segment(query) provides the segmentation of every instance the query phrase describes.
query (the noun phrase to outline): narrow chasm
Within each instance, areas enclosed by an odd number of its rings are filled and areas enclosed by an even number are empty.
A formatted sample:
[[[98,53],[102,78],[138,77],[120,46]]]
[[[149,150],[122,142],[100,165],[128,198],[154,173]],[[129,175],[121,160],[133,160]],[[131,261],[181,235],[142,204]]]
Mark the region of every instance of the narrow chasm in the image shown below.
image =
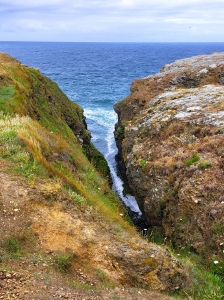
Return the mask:
[[[149,227],[149,223],[146,220],[142,212],[139,208],[139,206],[135,197],[134,193],[129,184],[126,172],[126,167],[121,154],[122,148],[121,144],[124,137],[124,127],[118,123],[115,124],[115,128],[114,135],[116,144],[118,151],[115,156],[116,168],[116,172],[117,178],[112,176],[113,180],[113,185],[112,187],[115,191],[122,202],[126,208],[131,219],[133,223],[137,229],[143,236],[147,236]],[[119,187],[116,186],[116,180],[120,179],[123,186]],[[133,209],[136,205],[138,209]]]

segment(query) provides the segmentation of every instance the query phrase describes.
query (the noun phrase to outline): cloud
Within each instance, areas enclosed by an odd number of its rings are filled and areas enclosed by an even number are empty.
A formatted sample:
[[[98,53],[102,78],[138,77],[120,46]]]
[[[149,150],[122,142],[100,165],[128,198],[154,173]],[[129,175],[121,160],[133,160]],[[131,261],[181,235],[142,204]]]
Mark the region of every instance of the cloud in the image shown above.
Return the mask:
[[[224,10],[224,4],[223,0],[215,0],[211,1],[203,0],[158,0],[154,1],[150,0],[116,0],[112,1],[98,0],[78,0],[74,1],[70,0],[31,0],[14,0],[0,1],[0,31],[1,39],[12,40],[12,39],[31,40],[37,39],[42,40],[95,41],[183,41],[184,36],[186,41],[190,41],[197,35],[197,41],[205,39],[209,41],[223,41],[224,34],[222,28],[224,24],[223,12]],[[30,32],[35,32],[36,36],[31,36]],[[190,27],[197,29],[189,30]],[[15,32],[15,35],[9,33]]]

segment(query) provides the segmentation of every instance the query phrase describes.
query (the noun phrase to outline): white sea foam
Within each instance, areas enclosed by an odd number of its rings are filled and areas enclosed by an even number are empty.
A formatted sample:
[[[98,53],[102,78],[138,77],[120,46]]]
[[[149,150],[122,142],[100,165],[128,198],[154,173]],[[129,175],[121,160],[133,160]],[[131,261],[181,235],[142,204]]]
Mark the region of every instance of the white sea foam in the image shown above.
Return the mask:
[[[128,195],[128,194],[124,196],[123,191],[123,182],[119,176],[117,174],[115,158],[115,155],[117,151],[116,146],[114,140],[113,131],[113,127],[110,127],[108,130],[106,139],[108,148],[108,153],[106,153],[105,157],[108,163],[110,169],[111,175],[113,182],[113,187],[114,191],[118,194],[119,197],[128,208],[132,211],[139,213],[141,216],[141,212],[134,196]]]
[[[113,182],[113,187],[114,191],[118,194],[119,197],[128,208],[132,211],[139,213],[140,216],[141,214],[141,212],[138,205],[136,200],[134,196],[128,195],[128,194],[124,196],[123,193],[123,182],[118,176],[116,170],[116,165],[110,160],[111,158],[111,156],[106,156],[107,161],[109,166]]]
[[[106,110],[102,108],[98,108],[94,109],[84,109],[84,115],[88,118],[95,121],[96,122],[100,125],[105,127],[110,129],[111,125],[115,124],[117,117],[114,111],[110,110]]]
[[[94,132],[94,128],[91,128],[91,123],[88,127],[92,134],[92,141],[97,147],[97,143],[101,138],[106,144],[108,149],[100,149],[104,154],[109,166],[113,183],[113,189],[118,195],[125,205],[127,207],[132,211],[139,213],[141,216],[141,212],[134,196],[128,195],[124,196],[123,191],[123,181],[118,177],[116,167],[115,156],[117,152],[117,148],[116,147],[113,133],[114,129],[114,125],[117,120],[117,116],[115,112],[111,110],[107,110],[100,108],[94,109],[84,109],[84,113],[87,119],[88,124],[88,119],[93,121],[97,123],[97,130],[98,132]],[[100,135],[99,129],[101,125]]]

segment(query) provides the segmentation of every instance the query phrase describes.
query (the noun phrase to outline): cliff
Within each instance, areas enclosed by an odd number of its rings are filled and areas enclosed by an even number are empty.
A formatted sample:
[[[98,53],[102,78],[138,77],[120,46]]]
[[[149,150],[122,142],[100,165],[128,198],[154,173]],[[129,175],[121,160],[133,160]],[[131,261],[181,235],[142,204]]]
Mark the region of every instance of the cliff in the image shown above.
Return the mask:
[[[76,139],[78,143],[82,146],[84,152],[89,159],[103,175],[108,176],[109,174],[109,170],[106,162],[102,155],[98,152],[94,146],[90,141],[91,135],[86,126],[85,119],[82,108],[78,105],[70,101],[64,93],[59,88],[57,84],[41,74],[38,69],[30,68],[23,65],[18,61],[4,53],[0,53],[1,69],[0,77],[1,99],[0,108],[3,113],[14,115],[29,115],[33,120],[37,120],[40,124],[48,130],[53,132],[62,134],[65,139]]]
[[[115,194],[111,190],[107,179],[108,170],[104,159],[91,143],[82,109],[67,98],[54,82],[42,75],[39,70],[27,67],[4,53],[0,53],[0,217],[1,221],[0,236],[0,299],[114,299],[120,297],[124,299],[171,299],[171,297],[156,293],[161,291],[174,293],[185,288],[187,279],[190,280],[191,276],[176,257],[170,254],[168,250],[143,239],[133,226],[124,208]]]
[[[177,249],[186,249],[204,257],[210,265],[215,261],[223,262],[224,214],[224,169],[224,53],[215,53],[209,56],[204,55],[175,61],[174,63],[164,66],[158,74],[135,80],[131,86],[131,94],[114,106],[120,120],[116,126],[115,136],[119,152],[119,164],[126,173],[128,182],[134,193],[142,211],[149,224],[151,238],[171,244]]]

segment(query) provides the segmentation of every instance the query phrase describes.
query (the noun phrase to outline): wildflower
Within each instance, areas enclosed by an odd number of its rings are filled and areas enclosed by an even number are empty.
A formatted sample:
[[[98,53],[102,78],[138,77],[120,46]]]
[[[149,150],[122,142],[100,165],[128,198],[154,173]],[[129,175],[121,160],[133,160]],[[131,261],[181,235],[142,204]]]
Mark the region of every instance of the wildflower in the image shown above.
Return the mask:
[[[219,263],[216,259],[214,262],[214,264],[218,264]]]

